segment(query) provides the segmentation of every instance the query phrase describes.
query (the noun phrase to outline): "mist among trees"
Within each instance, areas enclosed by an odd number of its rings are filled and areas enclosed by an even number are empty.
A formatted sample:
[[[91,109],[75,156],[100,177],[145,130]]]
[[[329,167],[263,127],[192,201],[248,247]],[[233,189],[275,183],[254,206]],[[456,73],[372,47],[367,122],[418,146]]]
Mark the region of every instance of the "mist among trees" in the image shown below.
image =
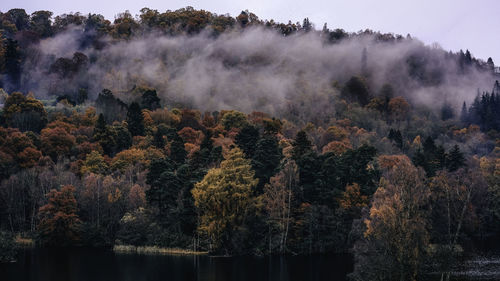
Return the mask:
[[[430,272],[439,274],[441,280],[447,280],[462,255],[496,250],[493,242],[500,234],[500,80],[493,61],[476,58],[468,50],[455,53],[425,44],[411,37],[366,30],[352,33],[336,28],[315,29],[308,19],[300,23],[277,23],[244,10],[235,18],[189,7],[162,13],[145,7],[136,18],[126,11],[110,21],[97,14],[67,14],[55,16],[50,11],[37,11],[30,15],[18,8],[0,14],[0,260],[10,260],[15,254],[14,236],[32,238],[38,247],[109,247],[125,245],[191,249],[219,255],[254,255],[336,253],[352,253],[355,262],[352,280],[420,280]]]

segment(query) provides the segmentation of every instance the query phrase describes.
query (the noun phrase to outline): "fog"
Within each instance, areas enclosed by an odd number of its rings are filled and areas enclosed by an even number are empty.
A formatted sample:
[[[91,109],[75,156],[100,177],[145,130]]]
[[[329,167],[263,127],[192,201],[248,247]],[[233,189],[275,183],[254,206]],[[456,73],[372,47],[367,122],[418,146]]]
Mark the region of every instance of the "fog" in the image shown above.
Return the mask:
[[[470,68],[463,75],[455,59],[446,56],[446,51],[434,46],[430,47],[415,39],[403,39],[384,43],[371,35],[352,36],[334,44],[326,44],[321,32],[300,33],[286,37],[275,31],[258,27],[226,32],[216,38],[205,32],[192,36],[169,36],[151,33],[147,36],[137,36],[129,40],[100,39],[103,47],[97,48],[84,44],[88,35],[81,29],[74,27],[51,38],[43,40],[32,49],[23,67],[22,83],[24,91],[32,91],[38,97],[76,93],[79,88],[88,88],[89,96],[94,99],[103,88],[107,88],[126,103],[138,98],[135,87],[154,87],[165,105],[194,107],[203,110],[237,109],[246,112],[261,111],[280,116],[286,110],[300,109],[303,114],[328,112],[334,109],[327,102],[338,98],[340,88],[351,76],[364,74],[371,93],[375,97],[384,83],[389,83],[395,88],[395,96],[403,96],[415,104],[425,104],[437,109],[445,100],[457,109],[464,100],[470,102],[479,90],[491,90],[494,80],[491,74]],[[58,57],[72,58],[74,52],[82,52],[89,58],[88,63],[73,76],[64,78],[48,71]],[[412,57],[423,63],[425,77],[410,74],[408,59]],[[366,48],[366,61],[363,67],[362,50]]]

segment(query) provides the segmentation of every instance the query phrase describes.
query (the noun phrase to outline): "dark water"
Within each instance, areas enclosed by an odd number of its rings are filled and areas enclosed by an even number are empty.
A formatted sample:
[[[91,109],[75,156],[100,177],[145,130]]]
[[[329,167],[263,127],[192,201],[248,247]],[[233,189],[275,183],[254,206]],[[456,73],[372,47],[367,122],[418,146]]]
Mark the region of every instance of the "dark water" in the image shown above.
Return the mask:
[[[20,255],[17,263],[5,264],[0,264],[0,281],[118,281],[140,281],[144,280],[153,281],[188,281],[192,280],[215,281],[263,281],[267,280],[286,281],[307,281],[346,280],[346,274],[352,271],[352,258],[348,256],[328,255],[274,257],[242,257],[222,258],[203,256],[163,256],[116,254],[109,250],[81,249],[64,250],[58,249],[26,249]]]

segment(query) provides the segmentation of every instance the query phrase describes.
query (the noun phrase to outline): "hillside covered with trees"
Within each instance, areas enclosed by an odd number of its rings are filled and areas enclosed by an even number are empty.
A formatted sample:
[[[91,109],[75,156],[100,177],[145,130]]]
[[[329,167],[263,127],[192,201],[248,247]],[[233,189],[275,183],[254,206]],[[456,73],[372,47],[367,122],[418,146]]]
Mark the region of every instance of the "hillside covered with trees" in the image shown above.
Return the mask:
[[[341,29],[317,29],[306,19],[301,23],[278,23],[245,11],[235,18],[189,7],[164,13],[144,8],[136,18],[126,11],[110,22],[100,15],[65,14],[54,17],[50,11],[37,11],[30,15],[20,8],[0,13],[0,247],[0,260],[11,260],[12,236],[32,237],[40,247],[78,246],[109,247],[116,245],[144,245],[201,250],[223,255],[246,255],[352,253],[355,261],[353,280],[417,280],[429,270],[448,278],[454,263],[465,253],[500,250],[500,79],[493,61],[474,58],[468,50],[455,53],[426,45],[412,37],[369,31],[349,33]]]

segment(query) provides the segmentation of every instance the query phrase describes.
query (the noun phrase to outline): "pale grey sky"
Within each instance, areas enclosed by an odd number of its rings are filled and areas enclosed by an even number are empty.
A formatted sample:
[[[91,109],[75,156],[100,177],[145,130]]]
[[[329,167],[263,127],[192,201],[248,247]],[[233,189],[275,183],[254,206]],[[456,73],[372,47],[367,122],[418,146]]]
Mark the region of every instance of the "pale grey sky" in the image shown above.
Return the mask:
[[[93,0],[78,1],[64,0],[47,0],[43,1],[29,0],[2,0],[0,4],[0,10],[4,12],[12,8],[24,8],[29,13],[38,10],[50,10],[56,15],[72,12],[97,13],[104,15],[108,19],[113,20],[116,14],[128,10],[134,15],[139,14],[139,10],[144,7],[156,9],[162,12],[168,9],[173,10],[188,6],[192,6],[197,9],[203,9],[220,14],[228,13],[235,17],[242,10],[248,9],[262,19],[273,19],[284,23],[289,20],[302,22],[303,18],[307,17],[320,29],[326,21],[330,28],[342,28],[350,32],[369,28],[376,31],[389,32],[405,35],[409,33],[428,44],[438,42],[444,49],[455,51],[469,49],[474,56],[485,60],[491,56],[496,65],[500,65],[500,0],[331,0],[327,1],[311,0],[289,0],[285,1],[255,0],[250,1],[232,0],[212,0],[208,1],[196,0],[184,1],[176,0],[158,1],[132,0],[110,1],[103,0],[99,1]]]

